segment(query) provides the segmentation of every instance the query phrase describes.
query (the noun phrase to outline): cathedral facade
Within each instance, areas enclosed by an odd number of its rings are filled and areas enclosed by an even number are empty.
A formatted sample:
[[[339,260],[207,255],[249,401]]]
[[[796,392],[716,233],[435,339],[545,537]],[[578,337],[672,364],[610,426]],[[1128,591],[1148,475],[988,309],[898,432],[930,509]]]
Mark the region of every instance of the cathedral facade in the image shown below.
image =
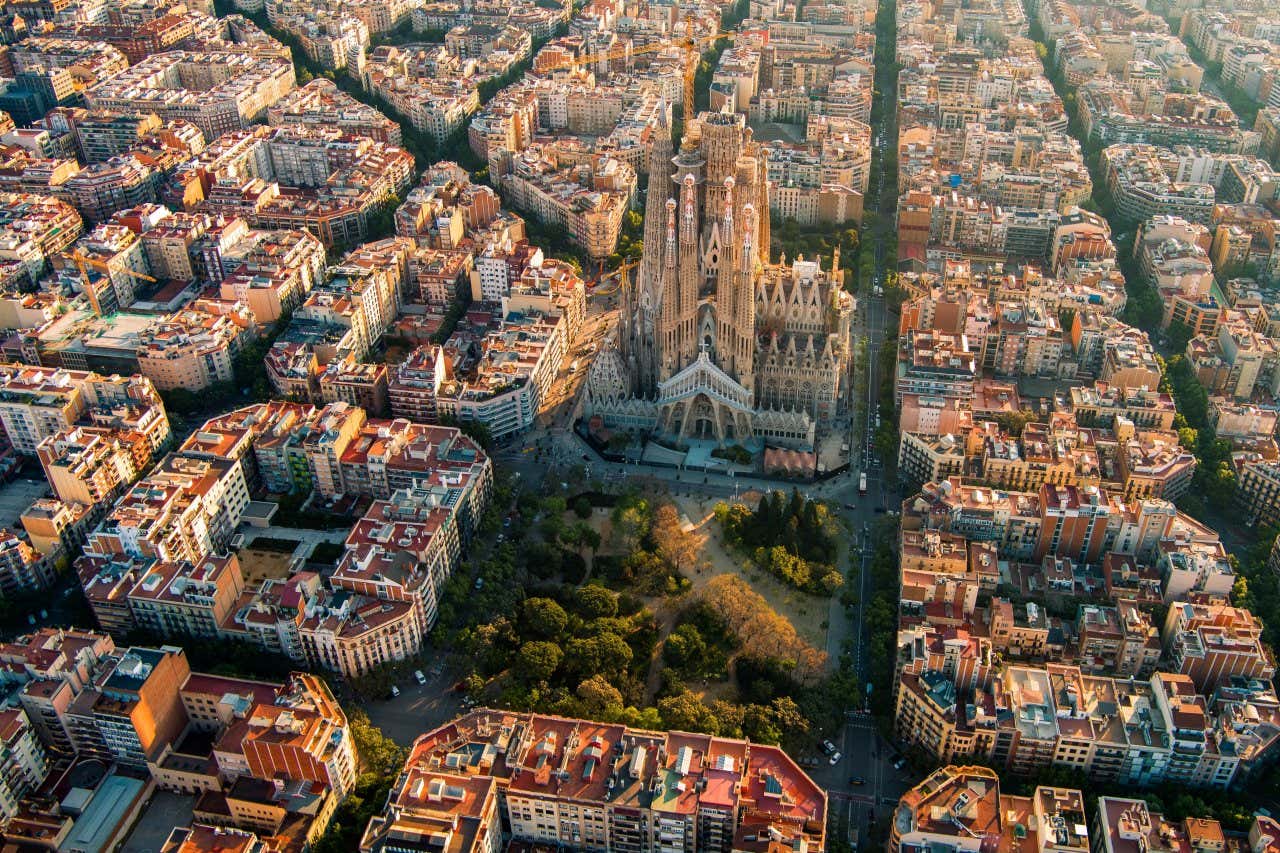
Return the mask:
[[[819,427],[846,409],[849,395],[850,331],[854,302],[840,285],[837,255],[830,275],[812,261],[769,263],[770,217],[765,154],[739,112],[702,113],[675,155],[666,125],[657,128],[652,148],[644,227],[644,252],[634,286],[624,287],[619,322],[613,337],[592,364],[587,383],[586,414],[613,428],[651,432],[678,442],[692,438],[728,443],[760,438],[768,445],[812,449]]]

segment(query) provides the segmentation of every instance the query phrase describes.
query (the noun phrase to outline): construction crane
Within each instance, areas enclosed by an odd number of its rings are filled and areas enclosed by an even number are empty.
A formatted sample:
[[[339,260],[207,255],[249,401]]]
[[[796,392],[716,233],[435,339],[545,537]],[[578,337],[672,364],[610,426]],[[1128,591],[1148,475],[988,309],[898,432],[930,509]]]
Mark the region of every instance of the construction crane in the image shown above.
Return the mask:
[[[684,48],[689,53],[683,80],[683,108],[685,127],[689,126],[693,117],[694,103],[693,90],[696,73],[701,53],[700,46],[728,38],[729,34],[719,31],[712,34],[696,38],[688,37],[674,44]],[[673,45],[669,43],[656,43],[633,49],[629,42],[627,45],[599,53],[570,58],[549,66],[542,67],[537,73],[546,74],[561,70],[572,69],[601,62],[610,62],[621,59],[626,59],[642,54],[664,51]]]
[[[85,255],[80,250],[68,253],[68,257],[74,262],[80,274],[85,292],[96,315],[101,316],[102,312],[97,293],[90,280],[87,268],[92,268],[105,273],[109,284],[113,273],[120,273],[132,278],[140,279],[153,283],[157,281],[154,277],[125,267],[113,268],[108,264]]]
[[[701,52],[693,49],[703,42],[715,43],[723,38],[727,38],[728,34],[718,31],[711,36],[696,40],[690,39],[686,40],[685,45],[689,55],[684,75],[683,100],[683,124],[686,136],[692,124],[694,113],[694,83],[700,60]]]
[[[640,259],[626,261],[617,268],[600,276],[601,279],[617,275],[617,282],[613,287],[606,290],[593,290],[592,296],[608,296],[617,292],[620,288],[626,290],[630,288],[631,284],[627,273],[640,265]]]

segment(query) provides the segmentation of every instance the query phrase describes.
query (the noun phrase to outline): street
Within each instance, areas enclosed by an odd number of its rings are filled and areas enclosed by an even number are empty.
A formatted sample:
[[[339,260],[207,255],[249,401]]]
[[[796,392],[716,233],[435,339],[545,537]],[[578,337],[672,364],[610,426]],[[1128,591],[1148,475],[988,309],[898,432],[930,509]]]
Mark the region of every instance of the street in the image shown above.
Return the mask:
[[[463,693],[452,690],[454,676],[448,668],[441,667],[439,673],[435,668],[422,670],[427,679],[426,685],[419,685],[412,676],[396,683],[401,695],[371,702],[363,706],[371,721],[396,743],[408,747],[421,734],[431,731],[464,712]]]

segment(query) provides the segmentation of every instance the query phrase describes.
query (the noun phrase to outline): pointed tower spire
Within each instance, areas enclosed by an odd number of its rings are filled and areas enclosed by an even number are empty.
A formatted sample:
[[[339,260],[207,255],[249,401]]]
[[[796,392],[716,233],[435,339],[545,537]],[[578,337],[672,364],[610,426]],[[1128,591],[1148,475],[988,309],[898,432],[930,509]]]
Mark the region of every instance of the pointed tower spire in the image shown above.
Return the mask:
[[[654,128],[649,161],[649,179],[645,202],[644,245],[656,247],[662,245],[665,205],[666,200],[672,195],[671,177],[673,169],[672,159],[673,155],[668,117],[669,106],[665,100],[659,100],[657,107],[657,120]],[[661,265],[661,257],[646,252],[640,272],[640,286],[651,288]]]
[[[724,179],[725,193],[723,216],[723,225],[724,235],[726,240],[731,240],[734,232],[733,197],[733,190],[735,182],[733,177],[729,176]]]
[[[649,161],[649,179],[646,197],[643,242],[645,249],[638,272],[637,289],[647,297],[650,309],[656,317],[655,327],[648,330],[638,329],[633,332],[639,338],[634,348],[645,351],[640,387],[647,394],[659,379],[660,363],[666,356],[661,350],[665,342],[672,339],[677,313],[674,304],[667,304],[675,299],[669,283],[663,281],[663,262],[661,250],[667,202],[673,191],[671,177],[673,169],[671,136],[668,120],[669,105],[661,98],[657,104],[657,115],[652,137]]]
[[[677,242],[676,215],[677,203],[674,198],[669,198],[666,202],[667,218],[667,227],[664,259],[667,267],[674,267],[676,263]]]
[[[684,180],[681,199],[682,205],[681,240],[696,240],[697,233],[696,212],[696,182],[692,175],[687,175]]]

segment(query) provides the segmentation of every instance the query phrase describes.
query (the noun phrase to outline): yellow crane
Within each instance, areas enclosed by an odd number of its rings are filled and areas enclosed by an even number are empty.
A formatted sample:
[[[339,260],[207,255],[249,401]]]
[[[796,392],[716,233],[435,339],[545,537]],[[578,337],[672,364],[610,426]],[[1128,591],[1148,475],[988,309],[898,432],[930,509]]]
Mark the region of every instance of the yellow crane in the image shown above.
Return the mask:
[[[701,54],[700,46],[728,38],[729,34],[718,31],[712,34],[696,38],[689,37],[677,42],[678,46],[684,47],[688,53],[683,82],[683,111],[685,126],[689,126],[693,118],[694,102],[693,92],[696,73]],[[576,68],[602,62],[610,62],[642,54],[662,51],[670,47],[671,43],[656,43],[633,49],[629,43],[624,46],[611,49],[603,52],[575,57],[541,68],[538,73],[546,74],[561,70]]]
[[[144,280],[153,283],[157,281],[154,277],[125,267],[113,268],[108,264],[85,255],[78,250],[68,253],[68,257],[74,262],[80,274],[86,295],[95,314],[101,316],[102,312],[97,293],[89,278],[88,269],[93,268],[106,274],[109,282],[111,274],[120,273],[129,277]]]
[[[620,289],[630,289],[631,283],[627,273],[638,267],[642,263],[640,259],[626,261],[617,268],[600,276],[601,280],[608,277],[616,276],[617,280],[613,287],[606,290],[593,289],[592,296],[610,296]]]

